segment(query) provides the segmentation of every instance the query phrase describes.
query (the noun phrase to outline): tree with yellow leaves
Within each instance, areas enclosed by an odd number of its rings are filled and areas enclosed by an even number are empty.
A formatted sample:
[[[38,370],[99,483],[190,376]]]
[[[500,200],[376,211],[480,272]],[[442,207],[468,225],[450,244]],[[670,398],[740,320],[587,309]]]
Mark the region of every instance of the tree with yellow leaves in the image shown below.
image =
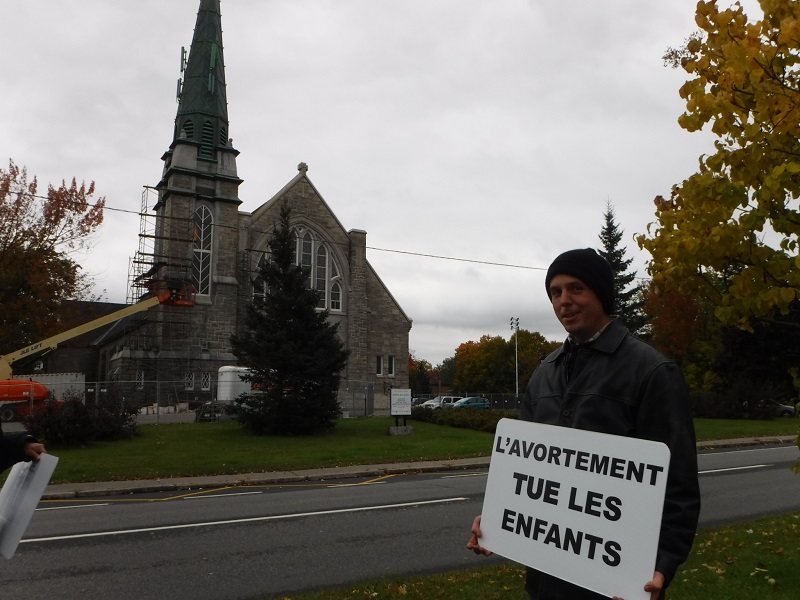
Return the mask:
[[[683,48],[666,52],[665,60],[683,68],[691,78],[679,89],[687,109],[678,122],[687,131],[697,131],[708,125],[717,137],[714,153],[700,157],[698,172],[673,187],[670,198],[656,197],[656,221],[648,226],[647,234],[638,237],[639,245],[651,253],[650,271],[657,289],[678,291],[693,297],[709,298],[715,306],[715,314],[723,323],[751,330],[755,320],[797,323],[797,319],[780,318],[798,305],[800,290],[800,262],[798,240],[800,227],[800,2],[793,0],[760,0],[763,18],[751,21],[738,3],[721,10],[716,0],[698,2],[695,20],[701,31],[690,37]]]

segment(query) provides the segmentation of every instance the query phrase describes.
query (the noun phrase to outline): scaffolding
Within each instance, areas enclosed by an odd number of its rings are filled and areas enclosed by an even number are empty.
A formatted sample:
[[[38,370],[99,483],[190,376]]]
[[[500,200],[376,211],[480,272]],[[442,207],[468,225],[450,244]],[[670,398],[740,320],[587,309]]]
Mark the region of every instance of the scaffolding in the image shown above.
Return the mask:
[[[149,292],[155,280],[162,278],[165,272],[169,278],[187,282],[191,280],[191,267],[192,221],[189,217],[185,219],[185,225],[177,227],[158,227],[159,216],[148,208],[151,202],[156,203],[158,192],[154,187],[144,186],[141,199],[138,249],[129,260],[127,294],[126,303],[131,304],[137,302]],[[160,231],[174,231],[176,228],[181,233],[179,238],[161,235]],[[169,250],[165,253],[164,248],[178,248],[180,252]],[[179,244],[166,244],[169,240]]]
[[[149,208],[157,205],[159,191],[155,188],[145,185],[141,197],[138,249],[129,260],[126,303],[133,304],[148,296],[155,282],[185,290],[191,277],[192,235],[192,219],[188,217],[177,220]],[[125,376],[134,373],[138,376],[147,373],[148,379],[157,382],[158,393],[153,393],[147,401],[165,402],[166,398],[173,396],[171,382],[182,377],[181,373],[191,366],[192,361],[170,360],[158,360],[159,353],[170,353],[181,349],[191,321],[190,316],[182,310],[164,306],[159,313],[148,313],[122,323],[124,345],[129,356],[122,371],[114,369],[113,384],[118,387],[124,383]],[[135,405],[144,402],[140,396],[145,387],[134,386],[123,394],[129,402],[136,398]],[[116,375],[123,376],[123,381],[116,379]]]

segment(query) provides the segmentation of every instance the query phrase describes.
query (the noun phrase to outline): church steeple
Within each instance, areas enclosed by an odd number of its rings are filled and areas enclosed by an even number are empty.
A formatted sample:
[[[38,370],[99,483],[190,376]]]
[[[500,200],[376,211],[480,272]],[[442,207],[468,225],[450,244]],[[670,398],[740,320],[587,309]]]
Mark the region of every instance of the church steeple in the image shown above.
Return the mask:
[[[234,228],[238,221],[238,187],[242,182],[237,173],[236,159],[239,153],[233,146],[229,134],[225,73],[223,54],[220,0],[201,0],[187,62],[183,51],[181,58],[182,81],[178,88],[179,102],[171,144],[162,157],[164,164],[161,179],[157,185],[158,201],[153,208],[156,212],[155,255],[164,266],[159,274],[162,278],[189,281],[195,286],[198,298],[214,302],[219,292],[219,281],[234,286],[235,276],[235,262],[220,250],[231,251],[238,242],[228,229],[215,227],[222,223]]]
[[[161,181],[156,187],[160,192],[155,211],[169,202],[171,197],[186,190],[188,176],[192,178],[192,187],[197,197],[201,196],[212,202],[218,201],[240,203],[237,187],[241,182],[237,175],[236,158],[239,153],[232,145],[229,130],[220,5],[220,0],[201,0],[187,62],[185,50],[181,55],[181,78],[178,85],[178,107],[172,141],[168,150],[162,157],[164,168]]]
[[[174,138],[176,142],[183,137],[199,142],[199,158],[214,159],[215,149],[228,146],[228,120],[220,6],[220,0],[201,0],[187,63],[181,56],[183,76],[182,84],[179,84],[179,106],[176,118]]]

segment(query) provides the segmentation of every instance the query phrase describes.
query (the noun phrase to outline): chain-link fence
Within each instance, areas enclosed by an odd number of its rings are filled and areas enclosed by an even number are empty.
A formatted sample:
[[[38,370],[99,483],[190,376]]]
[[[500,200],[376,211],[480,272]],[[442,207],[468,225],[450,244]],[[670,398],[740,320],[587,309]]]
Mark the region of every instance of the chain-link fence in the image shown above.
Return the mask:
[[[413,405],[417,405],[421,404],[425,401],[441,395],[468,397],[481,397],[489,400],[490,408],[494,409],[519,410],[521,401],[524,396],[504,393],[458,392],[449,392],[446,394],[427,394],[415,395],[413,398]]]
[[[76,400],[89,404],[107,404],[118,405],[129,411],[144,414],[163,414],[194,411],[217,398],[218,380],[204,379],[198,387],[194,381],[168,379],[168,380],[151,381],[49,382],[46,386],[49,393],[49,399],[59,401]],[[342,382],[337,393],[344,418],[375,415],[375,397],[374,384],[370,382],[347,380]],[[4,421],[18,420],[45,401],[34,401],[31,393],[17,401],[0,401],[0,418]]]

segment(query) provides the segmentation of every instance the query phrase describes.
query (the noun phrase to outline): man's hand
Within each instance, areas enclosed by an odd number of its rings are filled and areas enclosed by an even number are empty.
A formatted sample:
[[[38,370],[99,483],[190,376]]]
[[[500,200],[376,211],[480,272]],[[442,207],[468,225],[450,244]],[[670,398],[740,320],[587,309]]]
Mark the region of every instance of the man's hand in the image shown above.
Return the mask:
[[[27,457],[34,461],[39,462],[42,453],[46,452],[44,445],[38,442],[34,442],[30,441],[25,444],[24,452],[26,457]]]
[[[661,591],[665,582],[665,577],[660,571],[655,571],[654,574],[653,579],[644,586],[644,591],[651,593],[651,600],[658,600]],[[623,600],[622,598],[614,596],[612,600]]]
[[[480,525],[481,521],[481,517],[479,514],[474,521],[471,530],[472,535],[468,541],[467,548],[471,550],[477,554],[481,554],[485,556],[491,556],[492,552],[480,546],[479,539],[481,535]]]
[[[654,574],[653,579],[645,585],[644,590],[651,593],[651,600],[657,600],[664,585],[665,581],[665,577],[660,571],[655,571]]]

